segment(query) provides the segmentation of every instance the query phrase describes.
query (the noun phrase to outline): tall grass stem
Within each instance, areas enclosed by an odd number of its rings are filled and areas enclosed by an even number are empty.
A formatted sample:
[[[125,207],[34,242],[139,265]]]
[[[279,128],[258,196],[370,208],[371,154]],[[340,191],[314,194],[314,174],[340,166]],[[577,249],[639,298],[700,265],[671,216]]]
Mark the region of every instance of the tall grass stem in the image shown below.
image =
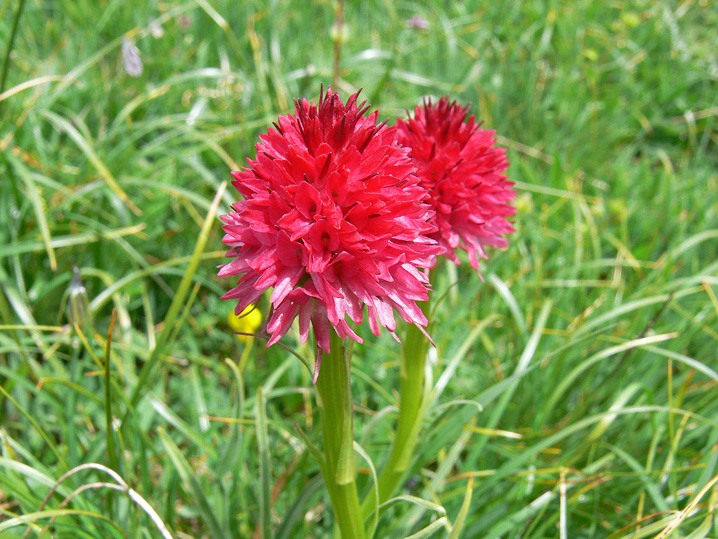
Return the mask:
[[[4,60],[2,75],[0,78],[0,95],[4,92],[6,84],[9,67],[11,53],[12,53],[14,42],[16,36],[19,23],[24,8],[25,0],[20,0],[13,24],[9,41]],[[0,107],[2,107],[2,103],[0,103]]]
[[[341,75],[341,55],[344,33],[344,0],[337,0],[336,9],[336,16],[332,33],[333,43],[334,44],[333,55],[332,86],[335,91],[337,91]]]

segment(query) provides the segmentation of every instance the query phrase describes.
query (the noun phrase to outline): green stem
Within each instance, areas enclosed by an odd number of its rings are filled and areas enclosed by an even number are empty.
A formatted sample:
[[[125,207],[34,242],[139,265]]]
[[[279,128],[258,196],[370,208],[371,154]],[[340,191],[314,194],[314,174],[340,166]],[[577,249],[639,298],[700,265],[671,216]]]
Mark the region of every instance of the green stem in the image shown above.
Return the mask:
[[[331,346],[331,353],[323,355],[321,369],[316,386],[318,393],[321,424],[324,442],[325,465],[323,469],[324,477],[330,496],[336,520],[343,539],[365,539],[365,531],[357,494],[353,454],[353,421],[352,398],[350,380],[351,353],[345,353],[344,342],[332,331]]]
[[[362,504],[362,514],[366,518],[381,504],[389,500],[403,480],[406,474],[416,447],[425,409],[425,365],[430,342],[415,324],[410,324],[407,329],[403,342],[400,370],[399,414],[396,433],[389,457],[379,474],[378,481],[379,500],[375,500],[375,494],[372,490]],[[428,318],[430,317],[430,302],[417,302]],[[429,277],[433,284],[434,269]],[[429,329],[431,328],[431,320],[429,319]]]
[[[390,498],[404,475],[409,465],[417,443],[420,424],[423,418],[419,417],[424,398],[425,360],[428,350],[429,342],[413,323],[407,329],[403,350],[401,365],[399,415],[397,423],[396,435],[389,458],[379,475],[378,485],[379,495],[379,504],[383,503]]]

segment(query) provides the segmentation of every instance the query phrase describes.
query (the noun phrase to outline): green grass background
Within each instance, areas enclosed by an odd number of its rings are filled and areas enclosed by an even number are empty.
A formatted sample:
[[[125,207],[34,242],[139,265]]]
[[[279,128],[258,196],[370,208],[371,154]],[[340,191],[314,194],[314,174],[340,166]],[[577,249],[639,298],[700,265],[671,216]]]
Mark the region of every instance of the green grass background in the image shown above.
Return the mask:
[[[347,2],[339,91],[345,96],[359,88],[383,118],[402,115],[425,97],[446,95],[467,103],[508,149],[517,195],[516,231],[506,251],[492,251],[479,279],[467,265],[442,267],[438,275],[433,379],[443,391],[429,414],[406,493],[431,501],[435,507],[400,500],[382,515],[376,537],[398,538],[417,533],[445,513],[463,538],[650,537],[681,521],[670,537],[718,537],[715,488],[702,491],[718,473],[718,129],[718,6],[709,0],[659,1],[383,2]],[[334,4],[328,1],[164,2],[2,0],[0,4],[0,62],[9,57],[0,118],[0,538],[37,537],[53,515],[52,537],[160,537],[158,529],[129,494],[93,483],[116,482],[103,470],[87,469],[73,474],[43,503],[55,480],[78,465],[95,462],[109,466],[155,510],[176,538],[331,537],[331,515],[317,467],[295,428],[296,423],[319,444],[318,420],[310,375],[284,348],[241,343],[226,325],[230,304],[217,299],[232,283],[215,276],[224,251],[212,199],[277,115],[290,112],[293,97],[315,98],[332,73]],[[387,335],[355,347],[353,375],[357,438],[378,467],[391,440],[399,348]],[[68,305],[83,304],[71,292],[72,265],[79,267],[88,302],[77,333],[68,323]],[[125,74],[121,54],[123,35],[135,42],[145,67],[138,79]],[[236,196],[231,185],[219,199],[217,213],[226,212]],[[313,357],[292,333],[283,341],[307,359]],[[463,523],[457,521],[472,476],[471,506]],[[106,373],[106,341],[113,309],[117,312]],[[406,27],[413,14],[431,22],[427,30]],[[372,474],[362,461],[360,489],[369,489]],[[149,30],[153,19],[163,28],[159,38]],[[90,484],[65,506],[63,499]],[[433,536],[450,536],[443,526]]]

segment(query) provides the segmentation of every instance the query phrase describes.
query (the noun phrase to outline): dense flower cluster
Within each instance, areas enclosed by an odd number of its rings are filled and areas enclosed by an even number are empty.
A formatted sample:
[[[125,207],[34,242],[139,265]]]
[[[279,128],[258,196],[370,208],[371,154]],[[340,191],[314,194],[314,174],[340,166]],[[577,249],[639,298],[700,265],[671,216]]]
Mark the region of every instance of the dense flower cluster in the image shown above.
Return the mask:
[[[415,302],[427,300],[427,270],[442,253],[457,263],[456,248],[466,249],[472,266],[478,269],[478,255],[486,257],[484,246],[506,246],[505,235],[514,230],[507,218],[514,215],[512,183],[503,175],[508,165],[503,149],[495,145],[494,131],[480,130],[472,115],[466,122],[467,109],[445,99],[416,108],[414,119],[399,120],[396,128],[377,123],[377,112],[367,115],[368,106],[357,103],[358,94],[352,95],[345,104],[330,88],[316,104],[303,100],[295,102],[295,114],[280,117],[274,128],[260,136],[256,158],[240,171],[233,172],[235,186],[244,199],[234,204],[232,213],[222,216],[231,261],[220,269],[219,276],[239,276],[237,286],[223,297],[239,301],[234,312],[240,314],[272,287],[267,332],[271,334],[268,345],[278,342],[298,317],[301,342],[306,342],[311,325],[317,342],[315,383],[323,352],[330,352],[330,332],[362,342],[348,322],[363,323],[365,309],[372,332],[378,336],[381,325],[396,338],[394,310],[407,322],[426,327],[427,319]]]
[[[466,249],[472,267],[478,269],[478,255],[486,259],[485,246],[502,247],[507,245],[505,235],[515,230],[507,219],[515,214],[515,208],[509,204],[516,196],[504,174],[508,166],[504,148],[496,146],[495,131],[480,129],[472,116],[466,121],[468,107],[462,108],[455,102],[451,103],[444,96],[435,105],[429,101],[422,106],[416,107],[414,119],[398,120],[399,138],[401,143],[411,148],[411,155],[417,167],[422,186],[430,192],[429,200],[435,211],[435,220],[438,230],[432,237],[445,247],[445,255],[458,264],[459,260],[454,251],[458,248]]]
[[[428,267],[442,249],[430,236],[436,232],[427,191],[421,187],[407,149],[396,143],[396,128],[377,123],[377,112],[366,115],[368,107],[357,103],[357,93],[344,104],[330,88],[316,104],[304,100],[296,102],[295,115],[282,116],[268,133],[260,136],[255,160],[248,160],[248,167],[232,173],[243,200],[233,205],[233,211],[222,217],[231,261],[220,269],[219,276],[239,276],[238,284],[224,298],[238,300],[236,314],[258,300],[265,290],[273,286],[272,311],[268,321],[269,345],[278,342],[298,316],[301,341],[305,343],[311,324],[317,343],[316,382],[322,351],[329,352],[332,327],[340,337],[362,341],[346,321],[362,324],[365,306],[370,327],[377,336],[381,325],[395,337],[394,309],[406,322],[426,326],[427,320],[415,301],[427,301],[427,277],[419,269]]]

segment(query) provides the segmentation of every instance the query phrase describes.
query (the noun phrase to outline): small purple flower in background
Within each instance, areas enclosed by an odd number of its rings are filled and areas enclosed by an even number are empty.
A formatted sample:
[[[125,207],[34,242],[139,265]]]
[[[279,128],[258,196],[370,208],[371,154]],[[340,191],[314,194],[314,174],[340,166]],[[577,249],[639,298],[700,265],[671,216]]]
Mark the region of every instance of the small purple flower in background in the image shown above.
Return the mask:
[[[414,28],[422,30],[428,29],[430,25],[427,19],[419,15],[415,15],[405,21],[406,26],[409,28]]]
[[[122,45],[122,57],[124,68],[128,75],[132,77],[140,77],[143,71],[143,64],[140,55],[139,50],[129,38],[123,38]]]
[[[182,27],[186,29],[190,27],[192,24],[192,20],[189,16],[185,15],[179,17],[179,23]]]

